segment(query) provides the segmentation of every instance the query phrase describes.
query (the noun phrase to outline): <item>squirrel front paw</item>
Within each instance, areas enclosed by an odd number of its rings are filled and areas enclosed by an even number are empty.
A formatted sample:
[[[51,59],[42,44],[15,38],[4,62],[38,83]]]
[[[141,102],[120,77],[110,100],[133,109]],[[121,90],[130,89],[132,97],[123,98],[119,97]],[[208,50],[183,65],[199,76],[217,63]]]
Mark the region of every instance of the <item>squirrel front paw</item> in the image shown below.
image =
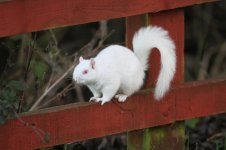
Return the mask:
[[[94,97],[96,96],[92,97],[91,97],[89,101],[89,102],[94,101],[96,101],[97,98],[100,98],[98,97]]]
[[[101,102],[101,105],[105,104],[107,102],[111,100],[107,100],[102,98],[91,97],[93,98],[90,98],[90,101]]]

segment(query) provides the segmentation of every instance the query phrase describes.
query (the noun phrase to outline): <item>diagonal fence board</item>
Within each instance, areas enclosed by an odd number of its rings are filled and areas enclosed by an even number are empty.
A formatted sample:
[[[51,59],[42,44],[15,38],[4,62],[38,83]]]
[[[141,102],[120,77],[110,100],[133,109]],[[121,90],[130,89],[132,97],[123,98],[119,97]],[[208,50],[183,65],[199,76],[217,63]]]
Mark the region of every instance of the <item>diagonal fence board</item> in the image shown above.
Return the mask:
[[[0,126],[0,141],[5,144],[0,144],[0,149],[25,149],[23,148],[31,149],[48,146],[76,141],[98,137],[106,135],[150,127],[171,123],[175,121],[221,113],[226,112],[226,93],[221,91],[226,91],[226,79],[220,79],[216,80],[202,81],[181,84],[174,86],[164,100],[159,102],[153,100],[153,96],[151,90],[139,93],[131,97],[124,104],[113,102],[108,103],[102,106],[96,103],[91,103],[68,105],[25,114],[21,114],[21,118],[46,132],[50,134],[50,139],[49,143],[43,144],[41,143],[39,138],[32,129],[20,123],[17,119],[11,120],[3,126]]]
[[[59,0],[37,0],[33,1],[29,0],[13,0],[0,3],[0,16],[1,20],[0,25],[0,37],[30,32],[52,28],[72,25],[85,23],[92,22],[100,20],[117,18],[130,16],[150,12],[150,13],[182,7],[203,3],[212,2],[218,0],[169,0],[165,1],[153,0],[123,0],[125,1],[117,0],[101,0],[97,1],[87,0],[63,0],[65,1]]]

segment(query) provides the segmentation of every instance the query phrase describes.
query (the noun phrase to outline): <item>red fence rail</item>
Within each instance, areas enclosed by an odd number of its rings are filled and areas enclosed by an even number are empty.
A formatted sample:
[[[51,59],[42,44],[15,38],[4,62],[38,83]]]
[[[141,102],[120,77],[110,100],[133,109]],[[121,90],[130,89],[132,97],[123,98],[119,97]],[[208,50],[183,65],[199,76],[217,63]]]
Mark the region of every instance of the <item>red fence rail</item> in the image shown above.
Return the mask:
[[[38,127],[44,131],[50,133],[50,142],[45,144],[41,143],[41,140],[32,129],[22,124],[17,119],[11,120],[6,124],[0,127],[0,141],[5,143],[0,145],[0,149],[25,149],[25,144],[28,149],[54,145],[59,144],[93,138],[111,134],[117,133],[161,125],[171,123],[179,120],[183,120],[196,117],[206,116],[206,115],[222,113],[226,111],[226,105],[225,101],[226,97],[226,93],[221,91],[226,91],[226,79],[220,79],[218,80],[212,80],[187,83],[174,86],[167,96],[164,101],[158,102],[154,101],[151,90],[144,91],[130,98],[123,104],[115,102],[108,103],[103,107],[96,103],[91,103],[75,104],[47,109],[36,112],[21,114],[22,119]],[[202,107],[204,103],[206,107]]]
[[[29,0],[11,0],[13,1],[4,2],[0,3],[0,16],[1,20],[0,25],[0,36],[7,36],[16,34],[41,30],[49,28],[53,28],[62,26],[66,26],[85,23],[90,22],[106,19],[110,19],[129,16],[151,12],[157,12],[163,10],[167,10],[197,4],[214,1],[217,0],[171,0],[163,1],[159,2],[159,0],[126,0],[122,1],[118,0],[100,0],[96,1],[88,0],[63,0],[65,1],[59,0],[37,0],[33,1]]]
[[[123,17],[127,17],[127,43],[128,45],[135,30],[139,28],[142,24],[140,16],[131,16],[149,12],[153,13],[149,19],[153,23],[162,26],[167,29],[175,41],[177,48],[178,64],[176,76],[174,80],[174,85],[162,102],[155,102],[150,88],[153,84],[159,71],[159,56],[157,51],[152,54],[151,58],[152,70],[146,84],[146,89],[131,97],[123,104],[115,102],[108,103],[102,107],[98,104],[92,103],[75,104],[64,106],[56,107],[38,111],[25,113],[20,115],[22,119],[30,123],[30,127],[21,123],[18,119],[11,120],[4,125],[0,127],[0,149],[32,149],[98,137],[111,134],[129,131],[166,124],[181,120],[225,112],[226,106],[224,102],[226,98],[226,93],[220,91],[226,90],[226,79],[222,79],[187,83],[182,83],[183,77],[183,60],[184,32],[183,9],[170,10],[169,9],[179,8],[200,3],[210,2],[216,0],[170,0],[166,1],[150,0],[127,0],[123,1],[115,0],[111,0],[107,1],[103,0],[98,1],[48,0],[44,2],[41,0],[32,1],[28,0],[12,0],[12,1],[0,3],[0,14],[1,18],[0,29],[0,36],[6,36],[50,28],[65,26],[90,22],[105,19],[109,19]],[[37,128],[49,133],[50,138],[48,143],[42,143],[40,139],[32,128]],[[160,13],[154,13],[163,10],[168,10]]]

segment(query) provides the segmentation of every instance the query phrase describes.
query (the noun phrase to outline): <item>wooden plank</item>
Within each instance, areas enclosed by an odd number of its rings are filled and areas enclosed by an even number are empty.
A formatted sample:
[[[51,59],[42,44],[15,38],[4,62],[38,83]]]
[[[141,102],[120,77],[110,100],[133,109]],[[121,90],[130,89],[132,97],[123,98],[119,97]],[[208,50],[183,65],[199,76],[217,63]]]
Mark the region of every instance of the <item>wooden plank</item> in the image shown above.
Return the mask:
[[[155,25],[160,26],[168,30],[170,35],[174,41],[176,45],[177,63],[177,69],[174,79],[173,84],[183,82],[184,74],[184,18],[183,9],[178,9],[176,10],[165,11],[161,12],[152,14],[146,17],[150,21],[145,21],[150,23],[151,25]],[[172,150],[181,149],[184,144],[183,137],[181,133],[182,126],[179,122],[180,125],[174,124],[174,127],[180,127],[172,130],[172,126],[166,126],[158,128],[149,129],[149,134],[150,134],[149,138],[150,147],[155,148],[159,150],[164,149],[170,145]],[[155,49],[150,56],[149,62],[150,66],[150,69],[147,74],[146,83],[145,87],[154,87],[159,74],[160,66],[160,55],[159,50]],[[140,131],[135,131],[129,134],[129,143],[131,148],[133,144],[134,149],[143,149],[143,144],[146,139],[144,138],[136,138],[146,134],[147,134],[145,129]],[[127,25],[129,31],[127,35],[132,38],[132,33],[138,29],[137,26],[138,22],[144,22],[142,19],[138,20],[137,17],[129,17]],[[168,136],[162,137],[161,140],[156,140],[155,135],[161,133]],[[174,107],[173,98],[172,101],[167,101],[173,106],[169,106]],[[174,113],[169,112],[169,115],[174,115]],[[174,131],[174,135],[170,133]],[[172,119],[169,116],[168,120]],[[170,107],[167,105],[167,109]],[[175,137],[179,139],[175,140]],[[175,132],[178,130],[180,132]],[[142,24],[140,23],[140,27]]]
[[[71,25],[79,24],[101,20],[106,19],[110,19],[130,16],[138,14],[142,14],[146,12],[157,12],[162,10],[166,10],[175,8],[189,6],[195,4],[205,3],[214,1],[218,1],[216,0],[166,0],[168,1],[162,0],[161,2],[158,0],[107,0],[109,1],[103,0],[94,1],[92,0],[52,0],[14,0],[8,2],[0,3],[0,16],[1,20],[0,25],[0,37],[18,34],[40,30]]]
[[[158,25],[163,27],[168,30],[170,35],[174,41],[176,46],[177,63],[176,72],[174,79],[172,84],[182,83],[184,80],[184,13],[182,9],[176,9],[178,10],[174,10],[163,12],[153,14],[150,16],[151,24]],[[168,147],[168,150],[179,150],[184,149],[185,143],[185,127],[183,122],[174,122],[172,125],[162,126],[154,128],[151,128],[149,132],[151,138],[149,142],[151,143],[151,147],[160,150],[165,150],[166,147]],[[151,69],[154,70],[151,80],[152,82],[155,81],[159,73],[160,65],[160,56],[158,51],[155,51],[151,57],[151,64],[153,64]],[[174,115],[170,112],[169,110],[169,114]],[[172,105],[175,103],[171,103]]]
[[[178,10],[174,10],[163,12],[161,12],[150,15],[150,24],[160,26],[166,29],[169,33],[171,37],[174,41],[176,46],[177,64],[176,71],[173,81],[173,84],[180,83],[182,83],[184,79],[184,14],[182,9],[176,9]],[[147,82],[150,83],[155,84],[157,78],[159,73],[160,67],[160,55],[158,50],[154,51],[153,50],[153,54],[150,57],[150,64],[151,76],[148,80]]]
[[[226,91],[226,79],[219,80],[214,80],[194,82],[182,84],[173,87],[165,100],[160,102],[154,101],[151,89],[139,93],[130,98],[124,103],[115,103],[111,102],[104,105],[105,106],[100,106],[100,104],[94,103],[77,104],[58,107],[21,115],[21,118],[46,132],[50,133],[50,139],[49,143],[43,144],[41,143],[39,138],[32,129],[22,124],[16,119],[11,120],[4,125],[0,126],[0,149],[31,149],[76,141],[92,138],[128,131],[172,123],[178,120],[182,120],[197,117],[205,116],[225,112],[226,110],[226,93],[221,91]],[[202,107],[204,103],[206,107]]]
[[[225,82],[218,82],[216,87],[216,81],[212,80],[214,81],[209,81],[209,86],[204,86],[199,83],[203,83],[201,82],[194,82],[193,85],[194,86],[200,87],[201,89],[197,88],[187,87],[188,93],[184,90],[177,94],[175,98],[177,99],[175,105],[178,106],[184,106],[182,107],[176,107],[176,119],[179,120],[185,120],[196,117],[203,116],[212,115],[220,113],[226,112],[226,102],[225,104],[226,98],[225,99],[226,91],[225,93],[226,87],[224,83]],[[193,93],[194,94],[189,94],[189,93]],[[197,104],[195,104],[196,102],[197,100]]]
[[[132,45],[132,41],[134,33],[139,30],[140,27],[149,25],[149,15],[148,13],[146,14],[139,15],[128,17],[126,19],[126,46],[130,48],[131,49],[133,49]],[[146,150],[141,146],[143,146],[144,136],[144,130],[134,130],[136,131],[131,131],[127,133],[127,150]],[[148,72],[146,75],[147,76],[149,76]],[[146,87],[145,85],[144,87]]]

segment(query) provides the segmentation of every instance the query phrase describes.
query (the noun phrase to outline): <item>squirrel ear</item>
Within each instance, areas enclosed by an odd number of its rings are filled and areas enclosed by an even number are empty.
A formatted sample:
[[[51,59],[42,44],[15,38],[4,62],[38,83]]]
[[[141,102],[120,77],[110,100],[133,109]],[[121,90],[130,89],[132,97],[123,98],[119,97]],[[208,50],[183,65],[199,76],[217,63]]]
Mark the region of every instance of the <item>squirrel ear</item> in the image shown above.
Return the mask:
[[[93,70],[94,68],[95,70],[95,62],[94,58],[91,58],[90,60],[90,64]]]
[[[80,62],[84,60],[82,56],[79,58],[79,62]]]

